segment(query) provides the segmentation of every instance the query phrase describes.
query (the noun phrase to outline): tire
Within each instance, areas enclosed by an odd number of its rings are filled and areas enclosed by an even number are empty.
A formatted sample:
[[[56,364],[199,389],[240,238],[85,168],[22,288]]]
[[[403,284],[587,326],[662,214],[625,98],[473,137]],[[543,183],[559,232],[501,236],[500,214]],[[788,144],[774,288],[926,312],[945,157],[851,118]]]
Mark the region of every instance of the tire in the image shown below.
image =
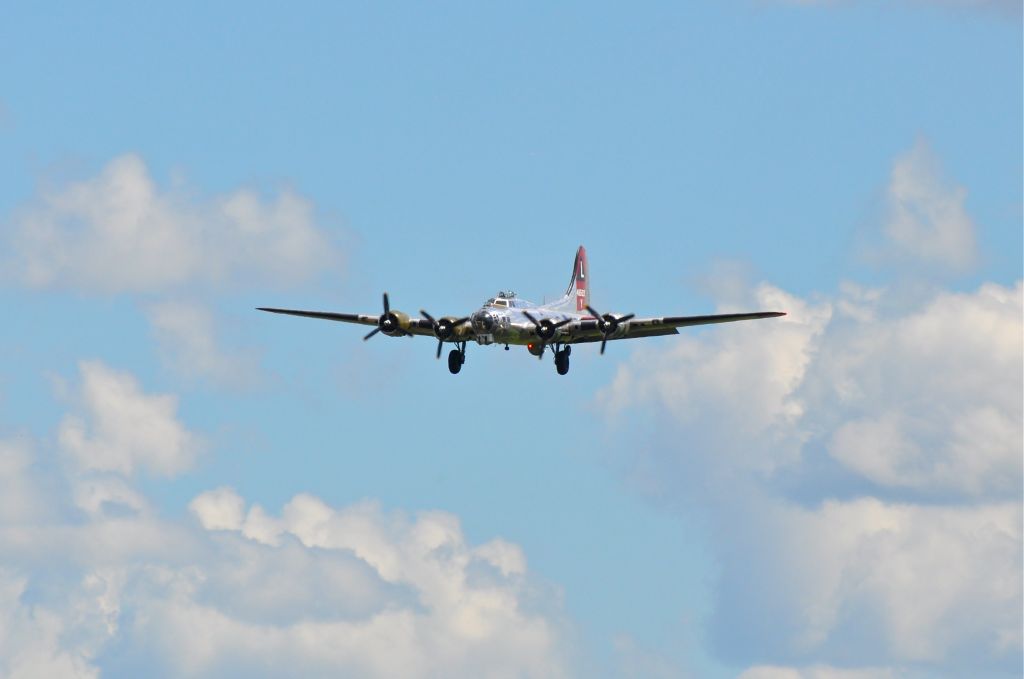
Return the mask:
[[[449,370],[452,374],[456,374],[460,372],[464,360],[461,351],[454,349],[450,351],[448,358],[448,366]]]
[[[564,375],[568,373],[569,369],[569,354],[565,351],[561,351],[556,354],[555,364],[557,373],[560,375]]]

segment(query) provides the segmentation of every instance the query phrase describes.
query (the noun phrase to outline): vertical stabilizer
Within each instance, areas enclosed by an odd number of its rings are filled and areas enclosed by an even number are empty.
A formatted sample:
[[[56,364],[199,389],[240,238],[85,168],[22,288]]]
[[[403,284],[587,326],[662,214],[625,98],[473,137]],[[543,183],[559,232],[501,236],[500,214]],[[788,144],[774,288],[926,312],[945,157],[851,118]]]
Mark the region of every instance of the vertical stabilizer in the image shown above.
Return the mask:
[[[590,303],[589,273],[585,248],[581,244],[576,254],[573,266],[573,273],[566,293],[566,297],[575,298],[575,308],[577,312],[586,312],[586,308]]]

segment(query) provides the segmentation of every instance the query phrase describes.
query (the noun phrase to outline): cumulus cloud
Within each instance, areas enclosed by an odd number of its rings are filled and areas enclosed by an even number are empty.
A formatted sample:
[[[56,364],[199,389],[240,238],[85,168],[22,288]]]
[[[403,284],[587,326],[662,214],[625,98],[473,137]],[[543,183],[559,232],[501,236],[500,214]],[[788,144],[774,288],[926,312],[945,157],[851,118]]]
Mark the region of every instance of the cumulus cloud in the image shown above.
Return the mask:
[[[235,387],[251,386],[257,379],[259,366],[255,355],[244,350],[224,350],[219,343],[217,325],[210,311],[200,304],[181,301],[165,301],[149,305],[146,311],[162,357],[167,364],[178,373],[192,379],[205,378],[216,384]]]
[[[115,371],[99,361],[84,361],[79,364],[81,384],[75,399],[80,410],[65,417],[60,423],[58,437],[61,449],[84,470],[130,475],[141,469],[152,474],[171,477],[192,467],[200,448],[200,440],[176,418],[177,397],[167,394],[148,395],[143,392],[133,374]]]
[[[824,340],[803,387],[804,396],[818,404],[819,429],[828,429],[828,454],[850,470],[880,485],[984,496],[1016,497],[1021,490],[1022,392],[1022,303],[1021,283],[1011,288],[988,283],[972,293],[939,293],[926,304],[903,315],[880,315],[873,320],[839,319]]]
[[[326,233],[315,224],[313,206],[303,197],[287,189],[267,201],[252,190],[242,189],[200,200],[177,188],[163,189],[155,183],[141,158],[130,154],[115,158],[95,177],[43,192],[16,214],[8,229],[9,262],[5,267],[19,283],[35,288],[56,288],[105,293],[140,293],[163,292],[201,284],[207,287],[246,282],[287,283],[301,281],[338,264],[338,255]]]
[[[174,397],[143,394],[134,376],[88,361],[81,365],[81,388],[75,393],[83,413],[63,420],[57,437],[65,455],[36,470],[38,444],[27,441],[0,442],[0,490],[22,490],[12,497],[0,497],[0,676],[159,676],[560,677],[568,675],[567,635],[557,590],[530,575],[522,549],[503,539],[470,545],[456,516],[443,511],[390,512],[369,501],[338,508],[308,494],[298,494],[274,514],[223,486],[200,494],[189,504],[191,516],[182,521],[161,518],[130,478],[138,469],[171,474],[188,468],[190,435],[176,422]],[[71,502],[56,501],[54,489],[70,489]],[[51,476],[38,484],[33,474]]]
[[[802,300],[775,287],[762,284],[748,303],[758,308],[788,311],[787,317],[734,325],[723,331],[695,335],[684,334],[662,350],[641,346],[629,362],[621,365],[611,385],[599,392],[598,403],[613,420],[642,404],[658,405],[672,421],[691,427],[712,420],[717,426],[705,433],[719,446],[729,446],[731,463],[767,473],[792,461],[799,453],[801,434],[798,425],[806,407],[796,393],[832,313],[831,304]],[[738,310],[728,305],[720,311],[729,312]]]
[[[884,293],[847,285],[837,298],[812,304],[762,284],[750,303],[762,308],[789,308],[789,317],[711,330],[701,335],[681,338],[663,350],[640,350],[599,395],[599,403],[612,417],[625,415],[640,405],[657,406],[677,425],[700,430],[703,423],[714,422],[713,431],[699,435],[714,438],[716,464],[772,471],[801,461],[814,442],[824,446],[832,458],[848,470],[879,486],[975,496],[990,494],[1013,497],[1021,489],[1022,391],[1022,308],[1024,292],[1020,283],[1011,288],[988,283],[972,293],[939,293],[923,305],[900,314],[887,307]]]
[[[746,653],[766,659],[787,657],[816,658],[844,664],[913,664],[937,668],[1010,666],[1020,656],[1021,507],[1015,502],[974,506],[932,506],[882,502],[872,497],[846,501],[828,501],[809,509],[776,499],[760,499],[754,512],[732,517],[722,526],[731,529],[730,550],[753,557],[746,562],[726,561],[713,627],[718,644],[724,647],[743,638]]]
[[[241,528],[244,516],[244,500],[228,487],[222,487],[214,490],[208,491],[193,499],[188,507],[206,530],[237,530]]]
[[[894,160],[887,191],[888,213],[884,228],[885,234],[897,254],[948,268],[955,271],[963,271],[971,267],[977,259],[975,236],[976,228],[965,207],[967,192],[965,188],[951,183],[942,177],[940,163],[923,138],[910,150]]]
[[[443,512],[424,512],[413,518],[385,512],[372,502],[336,509],[311,496],[299,495],[286,505],[280,518],[282,531],[278,545],[266,544],[226,527],[236,506],[214,508],[231,494],[223,489],[199,496],[191,507],[208,527],[173,527],[154,517],[115,520],[120,538],[116,557],[77,553],[78,540],[37,549],[39,562],[12,578],[0,627],[0,649],[18,643],[20,629],[46,623],[37,653],[8,655],[0,669],[5,675],[46,667],[75,667],[80,676],[94,676],[99,670],[128,673],[137,667],[158,667],[157,676],[355,676],[368,677],[495,676],[566,677],[563,625],[547,591],[498,554],[516,553],[511,563],[524,565],[518,547],[503,542],[467,545],[456,517]],[[143,531],[160,535],[163,541],[185,540],[160,554],[132,544],[133,535]],[[64,533],[98,533],[115,519],[94,517],[89,524],[63,526]],[[43,564],[43,558],[71,559],[77,567],[58,576]],[[0,530],[0,545],[6,553],[27,551],[7,530]],[[49,591],[46,602],[33,603],[27,594],[30,586]]]
[[[938,292],[911,304],[885,290],[847,285],[834,297],[805,301],[763,284],[752,293],[750,306],[789,309],[787,318],[713,328],[659,348],[640,348],[597,399],[600,407],[629,433],[637,421],[655,419],[661,434],[646,443],[631,437],[629,469],[640,487],[661,497],[686,495],[709,512],[722,569],[712,627],[720,652],[742,662],[780,663],[755,669],[764,676],[842,676],[835,667],[884,672],[905,665],[927,673],[955,675],[973,667],[995,673],[1013,671],[1021,652],[1021,516],[1024,367],[1024,289],[1020,282],[1010,287],[989,283],[969,293]]]

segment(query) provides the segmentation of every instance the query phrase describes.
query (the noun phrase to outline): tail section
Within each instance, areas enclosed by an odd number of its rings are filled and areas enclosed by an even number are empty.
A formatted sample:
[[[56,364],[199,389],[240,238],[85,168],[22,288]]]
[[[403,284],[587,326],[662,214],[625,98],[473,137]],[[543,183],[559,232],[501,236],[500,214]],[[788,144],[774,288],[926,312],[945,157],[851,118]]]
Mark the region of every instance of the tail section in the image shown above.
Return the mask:
[[[578,249],[575,257],[572,276],[565,296],[571,299],[575,298],[575,308],[577,312],[585,312],[587,307],[590,303],[589,272],[585,248],[581,245]]]

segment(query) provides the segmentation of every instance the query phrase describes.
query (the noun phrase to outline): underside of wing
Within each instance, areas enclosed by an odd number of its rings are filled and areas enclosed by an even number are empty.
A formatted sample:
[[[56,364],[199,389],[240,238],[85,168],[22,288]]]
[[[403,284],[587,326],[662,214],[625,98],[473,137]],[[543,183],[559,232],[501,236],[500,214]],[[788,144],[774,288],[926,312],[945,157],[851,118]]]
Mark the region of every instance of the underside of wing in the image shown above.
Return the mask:
[[[258,310],[273,313],[364,325],[369,326],[379,326],[381,317],[377,315],[358,314],[273,308],[258,307]],[[416,318],[411,318],[400,312],[393,312],[395,325],[398,329],[388,334],[397,335],[414,335],[433,336],[432,324],[424,319]]]
[[[755,312],[749,313],[643,318],[635,318],[628,321],[628,326],[624,322],[625,329],[617,333],[609,334],[607,338],[603,336],[597,320],[585,320],[577,324],[574,328],[572,343],[597,342],[605,339],[609,341],[678,334],[677,328],[690,326],[733,322],[738,321],[762,319],[784,316],[786,312]]]
[[[342,313],[274,308],[261,308],[257,310],[274,313],[342,322],[353,323],[367,325],[377,325],[378,321],[378,316],[374,315],[348,314]]]
[[[666,317],[659,319],[641,319],[630,323],[630,329],[634,326],[643,327],[647,325],[677,328],[698,325],[712,324],[761,319],[784,316],[786,312],[755,312],[753,313],[723,314],[691,316]]]

